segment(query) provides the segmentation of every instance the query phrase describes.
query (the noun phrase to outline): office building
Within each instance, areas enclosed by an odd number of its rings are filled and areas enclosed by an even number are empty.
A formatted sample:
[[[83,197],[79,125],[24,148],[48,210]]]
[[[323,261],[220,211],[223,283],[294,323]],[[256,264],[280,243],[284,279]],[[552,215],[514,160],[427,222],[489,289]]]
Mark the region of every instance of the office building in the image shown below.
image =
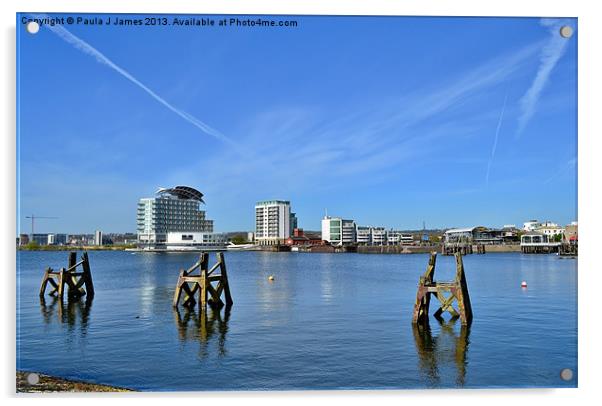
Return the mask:
[[[255,206],[255,240],[258,245],[274,245],[285,244],[287,239],[291,236],[291,209],[289,201],[279,200],[259,201]],[[296,217],[294,222],[296,223]]]
[[[322,235],[322,240],[326,241],[333,245],[343,245],[355,243],[356,225],[354,220],[344,219],[337,217],[324,216],[321,223]]]
[[[192,248],[201,249],[206,242],[210,248],[215,248],[223,238],[217,235],[213,235],[213,221],[206,219],[205,211],[200,210],[200,204],[204,202],[202,193],[194,188],[183,186],[178,186],[171,188],[160,188],[154,197],[140,199],[137,209],[137,224],[138,244],[145,249],[177,249]]]

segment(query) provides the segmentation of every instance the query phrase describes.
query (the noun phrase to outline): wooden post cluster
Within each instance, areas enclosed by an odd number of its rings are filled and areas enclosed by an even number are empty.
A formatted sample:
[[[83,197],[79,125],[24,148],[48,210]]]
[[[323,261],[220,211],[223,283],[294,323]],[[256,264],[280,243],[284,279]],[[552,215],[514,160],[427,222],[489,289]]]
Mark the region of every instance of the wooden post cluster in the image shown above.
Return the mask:
[[[460,318],[462,325],[467,325],[471,323],[472,319],[472,309],[463,265],[462,256],[459,252],[455,254],[456,262],[456,273],[455,280],[451,282],[436,282],[434,278],[436,259],[436,252],[432,252],[429,261],[425,274],[419,278],[419,282],[416,300],[413,313],[413,324],[423,323],[427,323],[429,315],[430,296],[434,295],[440,303],[440,306],[433,316],[439,319],[444,311],[449,312],[453,318]],[[458,310],[453,307],[454,300],[457,302]]]
[[[198,261],[191,267],[187,270],[181,270],[174,295],[173,306],[177,307],[182,299],[182,305],[189,307],[193,307],[197,302],[195,296],[198,292],[198,303],[201,310],[205,309],[207,304],[220,307],[224,304],[221,298],[223,292],[226,305],[230,306],[233,302],[230,292],[224,256],[221,252],[217,254],[217,263],[209,269],[208,264],[209,257],[208,253],[202,253]],[[219,268],[219,274],[215,273]]]
[[[83,253],[81,260],[77,263],[77,256],[76,252],[70,252],[68,259],[68,266],[57,271],[49,267],[45,271],[39,293],[40,297],[44,297],[48,283],[54,288],[48,294],[55,296],[62,300],[65,293],[65,287],[67,287],[68,299],[78,299],[87,294],[87,299],[90,300],[94,297],[94,289],[87,251]],[[81,271],[76,270],[80,266],[82,267]]]

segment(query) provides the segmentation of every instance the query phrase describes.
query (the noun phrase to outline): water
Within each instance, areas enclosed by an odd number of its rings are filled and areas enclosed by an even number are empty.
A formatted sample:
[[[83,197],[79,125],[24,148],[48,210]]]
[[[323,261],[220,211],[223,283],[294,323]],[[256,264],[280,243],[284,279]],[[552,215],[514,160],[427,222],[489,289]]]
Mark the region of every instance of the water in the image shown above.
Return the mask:
[[[577,375],[577,261],[550,255],[494,254],[465,256],[464,261],[475,320],[468,330],[456,322],[439,323],[431,317],[430,329],[413,329],[411,319],[418,278],[426,268],[428,255],[387,255],[227,252],[226,259],[234,306],[228,311],[201,313],[173,309],[171,303],[179,269],[191,266],[199,254],[150,254],[102,251],[89,253],[96,294],[89,306],[83,301],[63,306],[49,297],[42,304],[37,294],[45,266],[66,267],[67,252],[18,252],[17,321],[17,368],[141,390],[257,390],[387,388],[576,387]],[[435,277],[439,280],[454,279],[454,257],[439,257]],[[573,368],[575,379],[566,383],[559,378],[562,368]],[[519,287],[522,280],[529,282],[527,290]]]

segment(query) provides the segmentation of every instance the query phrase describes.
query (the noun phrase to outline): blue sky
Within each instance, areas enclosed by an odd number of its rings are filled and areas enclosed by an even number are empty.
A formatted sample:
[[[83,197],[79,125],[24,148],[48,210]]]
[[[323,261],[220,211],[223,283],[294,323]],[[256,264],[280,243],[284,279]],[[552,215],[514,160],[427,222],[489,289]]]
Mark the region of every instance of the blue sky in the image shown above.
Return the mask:
[[[18,127],[19,221],[22,231],[29,232],[28,214],[60,217],[36,223],[36,232],[134,232],[137,199],[152,196],[156,188],[186,184],[204,192],[208,217],[214,219],[216,231],[253,230],[255,201],[277,198],[290,200],[302,228],[318,230],[323,212],[354,219],[361,224],[408,229],[458,226],[519,224],[533,218],[565,224],[576,219],[577,117],[577,31],[569,40],[559,37],[558,28],[567,24],[577,29],[576,19],[383,17],[292,17],[299,22],[298,28],[227,28],[66,26],[67,32],[44,27],[34,36],[18,25]]]

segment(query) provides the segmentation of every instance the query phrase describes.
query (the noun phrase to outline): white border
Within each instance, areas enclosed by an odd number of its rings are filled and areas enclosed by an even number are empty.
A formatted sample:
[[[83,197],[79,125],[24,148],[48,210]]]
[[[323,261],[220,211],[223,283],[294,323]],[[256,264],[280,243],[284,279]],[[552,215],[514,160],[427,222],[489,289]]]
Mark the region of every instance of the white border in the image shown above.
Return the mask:
[[[1,269],[3,331],[2,338],[2,393],[12,403],[17,398],[28,403],[41,398],[14,394],[15,350],[15,261],[14,238],[16,234],[15,183],[15,12],[20,11],[71,12],[197,13],[384,15],[529,16],[567,16],[579,18],[579,219],[580,227],[579,296],[579,389],[533,390],[481,390],[397,391],[194,393],[168,394],[43,396],[45,402],[87,402],[98,404],[108,401],[124,403],[140,397],[149,402],[163,403],[172,397],[197,399],[179,399],[180,402],[240,402],[263,405],[287,403],[298,404],[309,402],[329,403],[342,401],[357,404],[373,401],[385,404],[397,404],[401,401],[420,402],[435,402],[460,401],[464,404],[504,404],[524,401],[530,403],[542,401],[551,404],[562,404],[587,402],[595,398],[600,356],[600,308],[598,302],[601,271],[595,245],[601,228],[599,211],[601,206],[599,174],[602,174],[600,140],[602,129],[600,124],[601,64],[602,18],[593,1],[557,1],[499,0],[494,2],[470,0],[440,1],[364,0],[276,1],[196,1],[172,0],[154,4],[148,1],[107,0],[103,1],[57,0],[50,2],[38,0],[7,1],[0,2],[3,34],[1,60],[3,96],[0,100],[4,133],[2,139],[2,172],[0,188],[6,196],[2,199],[3,227],[0,237],[4,265]]]

